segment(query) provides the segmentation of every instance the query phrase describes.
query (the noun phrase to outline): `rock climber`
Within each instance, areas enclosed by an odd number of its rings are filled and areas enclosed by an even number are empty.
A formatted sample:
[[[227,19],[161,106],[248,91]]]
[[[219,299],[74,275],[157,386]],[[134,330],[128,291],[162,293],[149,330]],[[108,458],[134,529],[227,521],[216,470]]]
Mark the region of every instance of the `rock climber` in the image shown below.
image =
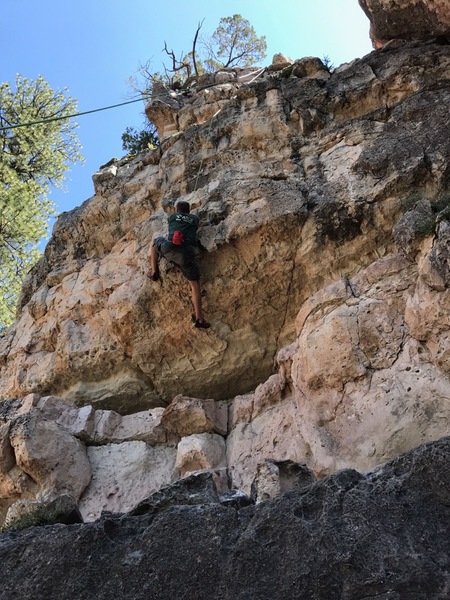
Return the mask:
[[[197,232],[199,225],[199,216],[190,213],[190,204],[186,201],[178,201],[175,206],[176,212],[168,217],[168,234],[167,238],[158,233],[153,236],[150,253],[151,268],[146,275],[153,281],[157,281],[161,278],[158,263],[160,255],[176,265],[180,268],[184,276],[189,282],[191,289],[191,295],[195,313],[193,320],[195,327],[207,329],[211,326],[203,317],[200,282],[200,269],[195,257],[195,246],[197,242]]]

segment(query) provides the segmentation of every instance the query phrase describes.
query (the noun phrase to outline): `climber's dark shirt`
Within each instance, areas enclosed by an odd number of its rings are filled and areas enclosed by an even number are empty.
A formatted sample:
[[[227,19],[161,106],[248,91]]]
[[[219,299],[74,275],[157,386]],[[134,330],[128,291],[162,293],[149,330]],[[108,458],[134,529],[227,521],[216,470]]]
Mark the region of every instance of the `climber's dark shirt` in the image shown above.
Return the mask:
[[[196,241],[196,236],[199,223],[199,217],[193,214],[179,213],[174,213],[168,217],[168,225],[169,229],[168,236],[169,241],[172,241],[172,238],[175,231],[181,231],[184,235],[184,245],[194,245]]]

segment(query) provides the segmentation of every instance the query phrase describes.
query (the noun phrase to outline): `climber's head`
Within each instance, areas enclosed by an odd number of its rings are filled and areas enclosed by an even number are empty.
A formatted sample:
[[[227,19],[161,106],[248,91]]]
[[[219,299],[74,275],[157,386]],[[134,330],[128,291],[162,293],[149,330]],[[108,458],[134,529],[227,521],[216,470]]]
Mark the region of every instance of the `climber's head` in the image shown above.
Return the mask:
[[[186,214],[190,213],[190,206],[189,202],[180,200],[180,201],[177,202],[175,206],[177,212]]]

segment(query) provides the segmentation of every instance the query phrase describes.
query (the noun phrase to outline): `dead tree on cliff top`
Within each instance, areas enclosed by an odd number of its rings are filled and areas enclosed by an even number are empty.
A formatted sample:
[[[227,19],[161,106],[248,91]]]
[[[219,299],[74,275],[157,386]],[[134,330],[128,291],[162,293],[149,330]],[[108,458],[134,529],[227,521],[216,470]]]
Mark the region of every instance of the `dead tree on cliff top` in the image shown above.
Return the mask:
[[[138,83],[134,78],[129,81],[135,91],[148,95],[155,84],[163,84],[172,89],[187,89],[202,73],[212,73],[221,69],[236,67],[246,67],[254,65],[265,59],[267,46],[265,36],[257,36],[253,26],[239,14],[221,18],[218,27],[209,38],[198,39],[204,20],[199,22],[194,36],[191,50],[187,53],[182,52],[178,59],[173,49],[169,49],[165,40],[163,51],[170,59],[170,65],[163,64],[164,73],[157,72],[152,70],[150,61],[139,68],[142,81]]]
[[[230,17],[224,17],[220,19],[219,25],[210,38],[199,39],[199,35],[205,19],[199,22],[194,36],[190,52],[181,54],[178,59],[173,49],[169,49],[165,40],[163,50],[170,60],[169,65],[163,63],[163,73],[152,70],[150,61],[139,67],[140,81],[132,77],[129,82],[134,91],[139,93],[146,99],[157,96],[162,93],[167,93],[171,90],[185,92],[196,83],[200,75],[207,73],[213,73],[221,69],[237,67],[249,67],[265,59],[267,46],[265,36],[258,37],[251,24],[238,13]],[[155,129],[146,122],[143,131],[139,132],[129,127],[122,135],[123,149],[134,153],[149,147],[149,139],[152,145],[158,144]]]
[[[188,87],[190,83],[198,77],[204,70],[202,64],[197,62],[196,55],[196,47],[199,33],[204,22],[204,18],[198,25],[194,37],[191,52],[185,55],[181,55],[180,59],[176,59],[174,51],[168,49],[166,40],[164,43],[164,51],[171,59],[172,63],[171,67],[167,67],[164,63],[165,76],[169,82],[169,86],[173,89],[179,89],[183,87]],[[184,82],[182,85],[179,78],[180,74]]]

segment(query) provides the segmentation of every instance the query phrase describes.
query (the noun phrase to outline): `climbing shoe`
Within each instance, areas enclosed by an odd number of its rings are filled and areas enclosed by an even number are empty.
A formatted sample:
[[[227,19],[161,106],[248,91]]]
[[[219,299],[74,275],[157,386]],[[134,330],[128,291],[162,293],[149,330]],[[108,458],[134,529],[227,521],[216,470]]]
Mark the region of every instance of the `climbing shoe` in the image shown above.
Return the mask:
[[[154,272],[150,269],[151,270],[147,271],[146,275],[150,280],[154,281],[158,281],[160,278],[160,274],[159,270]]]
[[[192,315],[192,320],[196,328],[201,328],[206,329],[210,328],[210,323],[208,323],[205,319],[201,319],[201,320],[195,318],[195,315]]]

